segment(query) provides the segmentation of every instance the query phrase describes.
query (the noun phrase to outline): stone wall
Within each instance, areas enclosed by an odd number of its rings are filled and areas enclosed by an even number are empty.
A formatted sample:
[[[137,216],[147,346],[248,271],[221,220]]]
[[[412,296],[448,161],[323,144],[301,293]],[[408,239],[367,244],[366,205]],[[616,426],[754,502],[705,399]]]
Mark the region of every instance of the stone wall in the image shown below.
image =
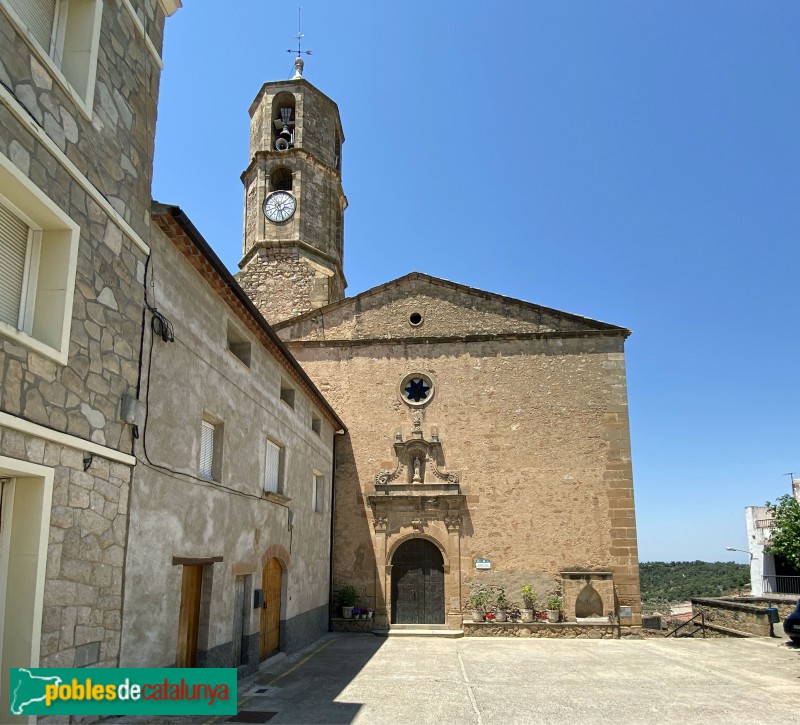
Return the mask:
[[[414,273],[380,286],[328,309],[323,314],[292,322],[286,329],[286,339],[319,340],[425,339],[488,335],[563,332],[578,332],[597,328],[598,324],[609,329],[623,329],[587,320],[583,318],[477,290],[422,274]],[[421,316],[420,324],[409,324],[413,312]]]
[[[0,152],[19,173],[7,173],[0,184],[0,193],[22,190],[47,208],[58,208],[78,226],[77,259],[65,364],[36,350],[36,341],[22,335],[0,336],[0,456],[4,456],[0,477],[15,479],[17,493],[32,481],[45,481],[42,509],[23,526],[42,530],[46,544],[46,565],[35,581],[43,584],[23,605],[33,613],[42,605],[41,621],[32,623],[32,636],[42,629],[39,662],[3,662],[4,666],[118,666],[131,472],[132,426],[121,419],[122,398],[136,394],[140,345],[155,123],[160,72],[158,55],[165,18],[157,0],[132,0],[138,24],[123,4],[102,2],[93,104],[87,109],[76,101],[76,95],[5,9],[0,9],[0,127]],[[24,525],[17,505],[5,512],[15,527]],[[13,612],[5,610],[5,633],[17,624]],[[1,581],[0,595],[14,596]],[[28,179],[37,190],[32,192],[20,179]],[[42,270],[53,260],[43,255]],[[52,316],[50,307],[35,312]]]
[[[308,264],[309,257],[296,248],[268,248],[260,247],[247,261],[244,267],[236,276],[237,281],[246,291],[264,317],[271,323],[287,319],[327,304],[333,295],[341,294],[336,277],[321,272],[319,262]]]
[[[269,559],[277,558],[282,568],[281,647],[294,652],[327,631],[333,441],[335,431],[318,404],[297,385],[290,371],[260,340],[252,328],[261,329],[235,300],[219,291],[229,289],[199,252],[187,253],[191,241],[166,207],[157,206],[155,217],[159,226],[151,237],[154,300],[173,328],[174,342],[164,342],[158,335],[146,335],[144,351],[141,442],[132,493],[121,666],[173,666],[176,660],[183,563],[204,565],[197,662],[210,666],[242,665],[240,674],[257,669],[261,610],[248,605],[243,629],[251,651],[245,663],[233,663],[233,641],[236,577],[246,578],[245,599],[252,603],[252,590],[262,588],[262,573]],[[212,481],[201,477],[199,469],[201,429],[204,418],[216,423],[215,455],[221,461]],[[284,448],[283,485],[279,493],[263,495],[267,438]],[[251,346],[247,365],[229,350],[227,340],[230,329]],[[322,475],[324,490],[322,511],[314,511],[313,474]],[[284,382],[295,388],[292,406],[280,398]],[[321,420],[319,434],[311,427],[314,418]]]
[[[640,628],[613,624],[534,623],[530,624],[516,623],[475,623],[465,621],[463,625],[464,636],[473,637],[499,637],[544,638],[595,639],[614,639],[638,637]]]
[[[137,380],[145,254],[41,143],[35,139],[5,106],[0,105],[0,121],[5,131],[0,141],[0,150],[80,226],[80,233],[68,362],[64,367],[13,340],[4,339],[0,351],[0,410],[120,450],[130,451],[130,428],[120,423],[120,399],[135,391]]]
[[[779,599],[759,598],[727,598],[711,599],[695,598],[691,600],[693,613],[697,614],[701,612],[705,615],[705,623],[709,626],[753,636],[769,637],[771,633],[767,612],[767,607],[776,607],[779,612],[780,622],[773,626],[779,631],[782,626],[782,621],[796,608],[796,600],[790,601],[783,601]]]
[[[426,339],[352,345],[344,341],[288,344],[348,426],[349,434],[337,447],[336,545],[334,552],[334,587],[353,584],[367,592],[367,604],[379,611],[384,591],[384,555],[399,538],[414,534],[410,523],[378,535],[367,495],[374,490],[375,474],[395,467],[392,448],[397,432],[407,441],[412,431],[412,411],[400,400],[399,385],[406,375],[415,371],[429,376],[437,386],[432,400],[421,412],[421,427],[428,441],[435,429],[444,451],[445,469],[459,474],[467,511],[454,542],[447,543],[451,533],[423,523],[418,532],[443,542],[460,583],[447,594],[446,609],[458,611],[472,586],[484,586],[484,573],[475,569],[475,558],[490,558],[492,583],[502,583],[504,571],[518,582],[544,577],[557,587],[561,570],[604,570],[612,573],[616,602],[604,602],[604,609],[624,605],[633,607],[634,619],[623,624],[638,624],[640,606],[622,336],[578,338],[451,340]],[[292,339],[292,327],[282,332]],[[479,314],[465,309],[464,316]]]
[[[101,189],[115,210],[144,238],[148,234],[154,134],[160,75],[160,70],[131,17],[121,4],[104,3],[99,44],[93,115],[90,120],[62,87],[5,13],[0,12],[0,79],[14,94],[57,145],[96,188]],[[160,50],[165,16],[157,0],[131,0],[156,50]],[[11,131],[3,120],[4,141],[15,139],[25,147],[22,135]],[[32,167],[35,172],[41,163],[50,173],[54,166],[37,157]],[[50,184],[38,184],[46,191]],[[82,207],[82,201],[76,200],[75,206]]]
[[[123,571],[131,470],[129,466],[96,457],[84,472],[84,452],[74,448],[8,429],[0,428],[0,455],[53,468],[54,477],[44,589],[40,667],[73,667],[82,664],[75,648],[97,643],[96,664],[104,666],[117,666],[120,642]]]

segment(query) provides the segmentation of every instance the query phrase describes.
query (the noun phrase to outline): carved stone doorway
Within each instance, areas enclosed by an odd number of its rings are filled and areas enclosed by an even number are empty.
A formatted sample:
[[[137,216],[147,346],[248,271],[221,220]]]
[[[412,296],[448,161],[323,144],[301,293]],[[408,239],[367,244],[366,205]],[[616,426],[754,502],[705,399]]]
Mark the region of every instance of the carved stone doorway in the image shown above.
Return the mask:
[[[441,624],[445,623],[444,566],[441,552],[432,542],[421,538],[407,540],[399,547],[392,558],[391,590],[391,623],[396,624]]]

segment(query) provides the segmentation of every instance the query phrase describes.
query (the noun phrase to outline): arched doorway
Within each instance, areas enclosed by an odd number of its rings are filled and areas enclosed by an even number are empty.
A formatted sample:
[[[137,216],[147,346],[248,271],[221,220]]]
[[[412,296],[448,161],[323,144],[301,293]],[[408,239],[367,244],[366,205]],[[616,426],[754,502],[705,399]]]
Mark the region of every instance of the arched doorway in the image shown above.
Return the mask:
[[[260,622],[259,656],[262,660],[278,651],[280,642],[280,620],[282,580],[283,570],[277,558],[270,558],[265,566],[262,575],[262,586],[264,597],[261,613]]]
[[[444,567],[442,554],[431,541],[419,537],[407,541],[400,545],[392,558],[391,583],[391,622],[395,624],[441,624],[445,622],[444,594]]]

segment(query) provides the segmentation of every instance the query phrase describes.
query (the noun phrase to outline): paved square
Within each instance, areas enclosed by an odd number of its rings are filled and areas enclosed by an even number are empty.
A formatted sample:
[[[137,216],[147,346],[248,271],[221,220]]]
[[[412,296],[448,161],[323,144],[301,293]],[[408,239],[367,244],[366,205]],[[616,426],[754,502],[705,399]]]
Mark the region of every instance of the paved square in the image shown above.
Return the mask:
[[[329,635],[299,661],[281,663],[282,671],[256,673],[239,685],[242,693],[261,683],[272,687],[269,697],[241,697],[240,710],[277,712],[270,723],[477,723],[538,723],[550,725],[563,723],[708,724],[739,723],[772,725],[800,722],[800,650],[778,639],[582,640],[379,638],[368,635]]]

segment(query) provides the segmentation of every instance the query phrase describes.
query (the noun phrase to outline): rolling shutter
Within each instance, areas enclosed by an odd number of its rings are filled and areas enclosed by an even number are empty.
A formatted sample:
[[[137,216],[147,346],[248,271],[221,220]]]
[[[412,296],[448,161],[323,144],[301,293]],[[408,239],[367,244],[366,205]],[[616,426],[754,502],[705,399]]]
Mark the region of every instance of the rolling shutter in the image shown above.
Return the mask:
[[[279,446],[268,439],[266,449],[266,462],[265,467],[264,490],[270,492],[279,493],[280,456],[281,450]]]
[[[48,54],[51,52],[51,40],[57,4],[57,0],[10,0],[10,5],[34,37]]]
[[[7,207],[0,203],[0,320],[9,324],[16,328],[19,326],[20,309],[24,278],[26,256],[30,234],[30,228],[12,213]]]
[[[215,426],[205,421],[202,421],[201,439],[200,448],[200,463],[199,472],[201,477],[213,479],[213,462],[214,440]]]

